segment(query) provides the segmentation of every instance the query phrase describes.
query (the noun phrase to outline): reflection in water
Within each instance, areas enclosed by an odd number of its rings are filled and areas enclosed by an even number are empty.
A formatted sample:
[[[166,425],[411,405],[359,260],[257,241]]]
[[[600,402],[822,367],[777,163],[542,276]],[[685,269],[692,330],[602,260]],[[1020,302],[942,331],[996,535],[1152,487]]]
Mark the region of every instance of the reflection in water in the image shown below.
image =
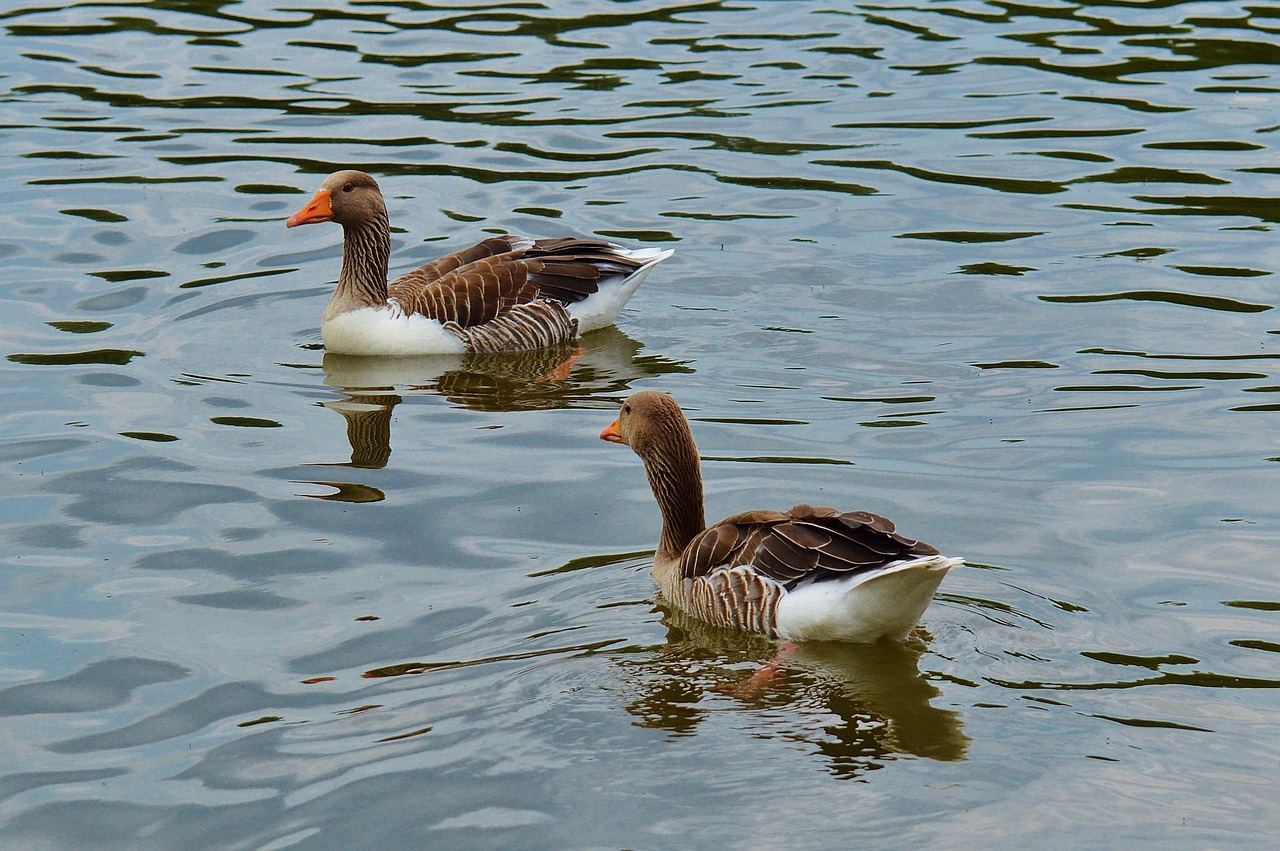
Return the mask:
[[[387,463],[391,454],[390,433],[392,413],[402,397],[388,391],[384,393],[351,393],[346,398],[321,402],[323,406],[341,414],[346,421],[348,442],[351,448],[350,462],[321,463],[315,466],[351,467],[363,469],[382,469]],[[329,493],[300,495],[315,499],[353,503],[379,502],[386,498],[382,489],[367,484],[326,480],[294,480],[299,484],[309,484],[334,489]]]
[[[668,644],[643,658],[623,658],[617,663],[628,670],[630,683],[638,693],[626,706],[642,726],[664,729],[676,735],[692,735],[710,714],[728,709],[783,710],[758,714],[749,727],[756,738],[807,742],[823,757],[835,777],[854,778],[901,754],[946,761],[964,760],[969,742],[957,712],[933,707],[929,702],[942,693],[917,670],[921,650],[896,643],[862,645],[803,643],[767,688],[743,693],[740,686],[750,673],[743,665],[757,666],[771,658],[777,646],[765,639],[718,628],[665,608],[663,622],[668,627]]]
[[[368,469],[380,469],[386,465],[391,454],[390,437],[391,418],[395,406],[402,400],[401,396],[388,392],[384,395],[369,393],[352,393],[343,399],[323,402],[324,406],[341,414],[347,422],[347,436],[352,452],[349,466]]]
[[[5,373],[3,500],[6,750],[0,847],[244,847],[404,845],[562,847],[805,845],[974,846],[997,830],[1007,846],[1059,841],[1064,821],[1078,844],[1225,845],[1280,832],[1275,796],[1276,554],[1280,347],[1274,297],[1279,74],[1275,2],[1092,2],[640,3],[160,2],[17,4],[6,8],[7,133],[0,369]],[[457,411],[606,406],[635,378],[675,369],[613,331],[587,335],[567,369],[459,360],[359,377],[328,357],[325,376],[270,361],[312,328],[333,271],[334,245],[281,244],[280,223],[315,177],[350,164],[380,175],[400,212],[433,228],[588,232],[622,241],[680,240],[683,274],[664,278],[628,327],[699,370],[667,385],[737,419],[718,428],[738,459],[859,457],[858,485],[828,466],[752,463],[747,489],[803,493],[856,486],[928,515],[982,562],[1018,561],[1002,575],[971,566],[940,602],[952,613],[923,658],[902,648],[804,648],[769,694],[731,694],[775,649],[757,638],[638,638],[598,611],[599,583],[513,575],[574,553],[643,545],[616,516],[577,530],[602,497],[637,498],[607,460],[549,477],[545,446],[580,418]],[[511,455],[511,482],[461,524],[452,510],[472,470],[440,447],[474,443],[476,421],[518,418],[530,439],[493,442]],[[406,488],[372,510],[316,499],[275,500],[279,477],[362,481],[293,487],[342,499],[376,497],[369,484]],[[392,414],[437,392],[448,409],[418,446]],[[347,462],[336,420],[279,392],[285,386],[349,419],[350,462],[299,473],[282,456]],[[348,679],[378,664],[458,662],[420,678]],[[758,790],[797,790],[819,807],[761,809]],[[428,259],[445,241],[395,234],[397,257]],[[331,456],[304,449],[309,425],[328,430]],[[516,513],[546,491],[550,478],[564,505]],[[822,781],[827,766],[875,785]],[[757,773],[726,779],[723,767],[759,761]],[[813,422],[801,437],[764,420]]]
[[[455,405],[478,411],[521,411],[599,405],[599,397],[626,391],[634,380],[649,376],[693,371],[685,365],[659,356],[640,356],[642,344],[611,326],[572,342],[546,349],[525,352],[399,357],[360,357],[325,353],[323,363],[326,384],[341,389],[346,397],[320,403],[345,418],[351,453],[350,462],[323,465],[373,469],[385,468],[391,456],[391,423],[394,410],[404,397],[396,390],[436,392]],[[372,502],[384,499],[383,491],[369,485],[328,481],[309,481],[305,483],[334,488],[334,493],[308,494],[311,498],[349,502]]]
[[[377,358],[325,354],[323,361],[326,384],[341,389],[346,398],[321,403],[345,417],[352,453],[350,463],[338,465],[378,470],[387,464],[391,454],[390,432],[393,410],[403,400],[395,388],[438,393],[452,403],[475,411],[512,411],[548,409],[597,404],[598,397],[626,391],[632,382],[643,377],[694,371],[683,364],[662,357],[638,355],[642,344],[611,326],[569,344],[528,352]]]
[[[333,488],[335,492],[326,494],[300,494],[309,498],[350,503],[359,503],[378,502],[385,499],[385,494],[381,489],[368,485],[334,481],[311,480],[295,482]]]
[[[377,358],[325,354],[323,362],[326,383],[350,394],[362,390],[365,400],[398,387],[436,392],[455,405],[478,411],[508,411],[552,409],[591,404],[593,397],[626,391],[632,382],[645,377],[694,371],[689,367],[661,356],[640,356],[642,344],[612,326],[559,346],[528,352]]]

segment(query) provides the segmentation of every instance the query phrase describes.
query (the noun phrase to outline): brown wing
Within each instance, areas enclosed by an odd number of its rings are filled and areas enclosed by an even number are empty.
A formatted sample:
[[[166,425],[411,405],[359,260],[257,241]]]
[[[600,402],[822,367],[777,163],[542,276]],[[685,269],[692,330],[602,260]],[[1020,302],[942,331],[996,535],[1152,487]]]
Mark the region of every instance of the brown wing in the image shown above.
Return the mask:
[[[542,298],[568,303],[579,301],[598,291],[602,278],[631,274],[641,263],[615,251],[606,242],[565,237],[538,242],[514,236],[491,237],[470,248],[445,256],[405,275],[388,285],[388,294],[409,314],[419,314],[467,328],[487,323],[510,312],[516,306]]]
[[[830,508],[799,505],[787,512],[755,511],[733,516],[707,529],[687,547],[680,563],[681,575],[686,578],[701,577],[722,566],[750,565],[759,573],[791,588],[804,579],[819,579],[873,570],[897,559],[938,554],[932,546],[901,536],[888,519],[866,511],[843,512]]]
[[[598,291],[600,282],[611,277],[625,277],[639,268],[643,262],[616,251],[610,244],[603,241],[565,237],[536,241],[523,258],[530,264],[530,280],[539,287],[542,295],[568,303],[579,301]]]
[[[389,285],[389,289],[400,287],[422,287],[449,273],[488,257],[522,251],[532,241],[513,236],[507,235],[491,237],[469,247],[441,257],[403,275]]]

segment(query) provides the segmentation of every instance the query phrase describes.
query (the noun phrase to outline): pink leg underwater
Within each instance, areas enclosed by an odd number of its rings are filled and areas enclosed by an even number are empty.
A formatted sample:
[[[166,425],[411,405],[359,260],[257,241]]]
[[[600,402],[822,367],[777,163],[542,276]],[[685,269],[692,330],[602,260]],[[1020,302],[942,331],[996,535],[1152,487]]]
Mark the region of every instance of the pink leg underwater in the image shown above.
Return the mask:
[[[564,361],[545,374],[535,379],[540,382],[551,381],[564,381],[569,379],[571,374],[571,370],[577,360],[581,358],[585,353],[585,349],[581,348],[576,348]]]
[[[780,645],[779,650],[772,659],[744,681],[727,689],[728,693],[740,698],[751,698],[758,697],[768,689],[791,656],[799,649],[799,645],[792,642],[787,642]]]

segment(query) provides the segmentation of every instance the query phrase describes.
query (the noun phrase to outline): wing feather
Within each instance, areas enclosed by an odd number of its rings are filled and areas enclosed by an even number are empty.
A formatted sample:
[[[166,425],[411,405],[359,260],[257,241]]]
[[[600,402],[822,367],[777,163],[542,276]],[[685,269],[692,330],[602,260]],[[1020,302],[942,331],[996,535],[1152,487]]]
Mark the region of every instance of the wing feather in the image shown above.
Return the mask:
[[[536,241],[509,235],[492,237],[466,249],[444,256],[400,277],[388,285],[388,294],[406,314],[420,314],[444,323],[451,322],[464,329],[482,325],[504,316],[516,307],[540,299],[553,299],[566,304],[580,301],[597,292],[603,280],[629,275],[644,263],[604,241],[566,237]]]
[[[866,511],[842,512],[832,508],[797,505],[788,512],[754,511],[737,514],[708,528],[687,546],[678,565],[681,603],[700,618],[729,627],[774,634],[777,607],[785,594],[799,585],[878,570],[899,560],[937,554],[933,547],[902,536],[888,519]]]
[[[830,508],[799,505],[787,512],[753,511],[735,515],[707,529],[686,548],[680,564],[682,578],[694,579],[736,566],[749,566],[761,576],[790,588],[801,582],[826,579],[879,569],[898,560],[938,554],[936,548],[898,534],[892,521],[867,511],[843,512]]]
[[[707,574],[717,567],[729,563],[731,555],[740,542],[739,528],[733,524],[723,522],[710,527],[701,534],[687,547],[682,556],[680,564],[682,578],[692,578]]]

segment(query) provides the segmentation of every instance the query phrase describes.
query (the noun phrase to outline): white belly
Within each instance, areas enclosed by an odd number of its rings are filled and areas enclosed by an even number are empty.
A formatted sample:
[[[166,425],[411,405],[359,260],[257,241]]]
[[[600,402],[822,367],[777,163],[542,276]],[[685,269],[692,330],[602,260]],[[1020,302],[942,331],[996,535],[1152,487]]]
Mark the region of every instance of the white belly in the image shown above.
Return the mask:
[[[465,348],[461,340],[444,329],[440,322],[420,316],[405,316],[386,307],[366,307],[325,319],[322,325],[322,338],[327,351],[335,354],[389,356],[463,353]]]

